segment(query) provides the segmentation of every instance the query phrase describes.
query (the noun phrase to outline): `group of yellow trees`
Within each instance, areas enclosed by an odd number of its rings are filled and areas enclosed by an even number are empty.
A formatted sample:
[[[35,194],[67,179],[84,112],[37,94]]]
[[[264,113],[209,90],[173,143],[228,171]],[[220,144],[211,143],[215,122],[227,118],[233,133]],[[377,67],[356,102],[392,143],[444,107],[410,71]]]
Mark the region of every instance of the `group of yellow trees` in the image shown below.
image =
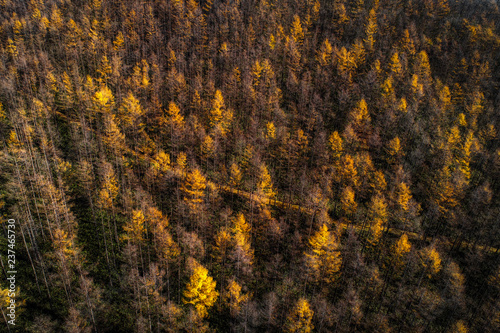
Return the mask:
[[[498,5],[490,1],[471,5],[465,0],[375,1],[317,0],[203,1],[195,0],[127,1],[1,0],[0,5],[0,199],[0,224],[16,219],[16,254],[19,320],[10,332],[193,332],[351,332],[378,331],[495,332],[500,331],[498,263],[500,150],[498,140],[498,102],[500,38]],[[0,284],[0,301],[4,315],[9,296],[5,278]],[[8,249],[8,233],[0,238],[0,248]],[[5,268],[8,258],[0,252]]]

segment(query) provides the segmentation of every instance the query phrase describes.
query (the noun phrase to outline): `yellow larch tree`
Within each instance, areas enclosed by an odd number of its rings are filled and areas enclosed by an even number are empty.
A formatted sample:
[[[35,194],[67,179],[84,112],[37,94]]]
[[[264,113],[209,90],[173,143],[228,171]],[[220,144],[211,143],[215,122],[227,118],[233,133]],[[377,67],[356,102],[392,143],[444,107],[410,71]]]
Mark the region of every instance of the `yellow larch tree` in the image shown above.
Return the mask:
[[[401,98],[398,104],[397,109],[400,112],[404,114],[407,113],[407,102],[405,98],[403,98],[405,97]]]
[[[409,242],[407,234],[403,233],[392,249],[391,254],[388,258],[390,258],[388,264],[392,269],[395,275],[398,276],[401,272],[401,270],[405,263],[405,259],[407,254],[411,251],[411,243]]]
[[[231,316],[236,317],[240,313],[242,305],[247,302],[249,298],[249,294],[243,294],[241,285],[234,280],[230,280],[227,286],[224,297],[227,304],[228,304]]]
[[[231,110],[226,109],[224,102],[224,99],[220,90],[216,90],[215,95],[212,101],[212,106],[209,113],[209,121],[210,129],[214,130],[215,129],[219,131],[222,135],[226,134],[232,121],[233,114]]]
[[[60,99],[60,100],[62,104],[65,108],[69,108],[72,107],[75,100],[75,91],[73,87],[73,84],[69,75],[65,72],[62,75],[62,89],[60,89],[61,94]]]
[[[402,74],[403,69],[401,64],[398,52],[394,52],[390,60],[389,68],[389,72],[396,77],[400,77]]]
[[[119,108],[118,112],[120,123],[125,127],[129,127],[135,125],[138,119],[145,113],[143,109],[140,104],[139,100],[136,98],[132,92],[128,92],[127,96],[122,102]]]
[[[97,206],[101,209],[110,209],[119,192],[118,182],[117,182],[114,171],[112,167],[109,163],[104,163],[104,172],[102,184],[101,188],[99,192],[97,202]]]
[[[349,185],[342,190],[340,201],[341,201],[341,207],[344,213],[348,216],[349,216],[355,213],[357,208],[357,204],[355,200],[355,192]]]
[[[100,83],[107,83],[108,81],[110,76],[113,72],[112,68],[106,55],[103,55],[102,59],[101,57],[100,65],[97,70],[97,74],[99,75],[99,79],[98,79]]]
[[[251,70],[253,79],[253,84],[254,88],[258,88],[256,87],[259,86],[260,80],[262,73],[263,68],[262,67],[259,61],[260,60],[256,60],[252,66]]]
[[[104,134],[103,141],[106,145],[110,152],[114,152],[114,156],[120,156],[122,150],[126,148],[125,136],[120,130],[120,129],[116,122],[116,118],[114,114],[104,114]]]
[[[401,157],[404,153],[401,148],[401,143],[399,137],[394,138],[388,142],[386,149],[388,156],[388,161],[389,163],[393,163],[397,161],[399,157]]]
[[[357,131],[371,122],[371,118],[369,114],[367,104],[365,100],[366,99],[361,99],[357,104],[356,106],[351,112],[349,116],[350,119],[356,128]]]
[[[130,218],[123,228],[126,234],[122,236],[122,240],[131,240],[134,244],[138,244],[144,239],[143,237],[145,233],[146,229],[145,224],[145,218],[144,213],[140,210],[133,210],[131,220]]]
[[[162,150],[160,150],[156,155],[154,159],[151,163],[151,168],[153,172],[154,175],[157,176],[161,177],[165,175],[170,169],[170,165],[171,161],[170,159],[170,155]]]
[[[206,135],[201,144],[201,153],[203,158],[206,159],[212,158],[214,154],[215,150],[215,146],[214,141],[210,135]]]
[[[113,49],[118,52],[122,51],[124,48],[124,44],[125,42],[123,34],[121,31],[119,31],[114,41],[113,42]]]
[[[379,194],[383,193],[386,189],[387,187],[387,183],[384,175],[382,171],[378,170],[377,170],[372,173],[372,174],[370,178],[370,186],[373,190],[375,193],[379,193]]]
[[[179,107],[173,102],[170,102],[167,110],[166,111],[168,124],[172,125],[175,129],[179,130],[183,130],[185,122],[184,121],[184,117],[181,115]]]
[[[409,203],[412,197],[411,194],[409,186],[405,183],[404,182],[400,182],[397,186],[396,191],[396,202],[399,208],[404,211],[407,212],[409,209]]]
[[[394,85],[393,87],[394,80],[392,76],[390,76],[386,79],[385,79],[381,86],[381,91],[382,97],[384,100],[384,104],[388,106],[389,105],[393,103],[395,98],[395,94]]]
[[[266,138],[269,140],[275,139],[276,135],[276,130],[275,126],[273,122],[268,122],[266,125]]]
[[[344,47],[343,47],[336,53],[337,67],[338,73],[343,76],[346,76],[350,77],[352,73],[351,74],[352,71],[355,67],[355,62],[354,55]]]
[[[400,43],[401,45],[401,49],[406,53],[408,57],[412,57],[414,56],[416,52],[415,47],[413,41],[410,36],[409,30],[405,29],[403,32],[403,36]]]
[[[319,62],[320,66],[326,66],[330,64],[332,59],[333,48],[328,39],[325,39],[319,51],[318,50],[317,61]]]
[[[318,282],[331,283],[336,279],[339,273],[342,262],[340,251],[338,249],[339,245],[333,233],[329,231],[327,226],[324,223],[320,228],[309,240],[309,245],[310,249],[305,253],[306,266],[308,271],[308,275],[312,278],[314,282],[320,283]]]
[[[414,98],[418,100],[423,94],[424,93],[423,89],[423,85],[420,81],[420,79],[418,75],[417,74],[413,74],[411,78],[410,86],[410,90]]]
[[[465,322],[463,321],[465,320],[457,320],[453,325],[446,333],[468,333],[469,331]]]
[[[374,37],[377,31],[377,19],[375,9],[371,9],[369,13],[368,20],[368,21],[365,27],[365,34],[366,36],[364,42],[365,40],[366,49],[369,51],[373,51],[373,49],[375,41],[375,37]]]
[[[439,273],[442,267],[441,262],[440,254],[434,246],[430,246],[420,251],[420,262],[423,267],[426,274],[429,279],[433,277],[438,273]]]
[[[250,225],[246,221],[244,216],[241,212],[234,220],[233,224],[232,233],[233,243],[232,241],[234,247],[233,251],[232,256],[236,263],[236,267],[238,272],[242,271],[245,273],[250,273],[253,262],[254,256],[254,252],[251,246],[251,229]]]
[[[184,202],[186,202],[190,208],[196,211],[203,202],[204,195],[204,191],[206,187],[206,178],[202,174],[199,169],[195,169],[189,173],[185,179],[181,187],[181,191],[184,193]]]
[[[296,45],[302,45],[304,38],[304,33],[300,19],[299,15],[294,15],[294,20],[293,18],[292,26],[290,32],[292,39],[295,41]]]
[[[276,194],[273,188],[273,184],[268,170],[265,164],[260,165],[260,172],[258,186],[258,190],[268,199],[274,198]]]
[[[93,97],[94,109],[96,112],[109,113],[111,112],[111,110],[114,106],[114,97],[111,91],[106,85],[102,85],[99,90],[95,93]]]
[[[311,308],[308,301],[303,298],[298,300],[293,309],[288,315],[285,323],[284,332],[291,333],[310,333],[314,328],[312,321],[313,316],[314,312]]]
[[[337,131],[335,131],[330,135],[329,140],[330,147],[332,151],[332,155],[334,159],[334,161],[339,161],[340,157],[342,156],[343,148],[343,141],[341,137]]]
[[[351,47],[351,51],[353,63],[355,68],[359,68],[364,65],[366,52],[365,47],[361,39],[356,39],[354,43]]]
[[[224,263],[228,253],[228,251],[231,245],[231,233],[225,228],[221,228],[217,233],[215,237],[215,244],[213,250],[212,255],[215,260],[220,263]]]
[[[238,168],[238,164],[233,162],[230,167],[229,178],[229,185],[235,188],[237,188],[241,185],[242,177],[241,171],[239,167]]]
[[[180,249],[177,243],[175,242],[170,233],[167,229],[169,223],[167,217],[163,215],[161,211],[155,208],[149,208],[147,211],[147,218],[153,234],[156,244],[155,248],[161,261],[165,265],[168,274],[169,263],[177,258],[180,254]]]
[[[358,185],[359,179],[358,172],[355,166],[354,160],[351,155],[347,154],[341,157],[339,167],[336,168],[336,172],[334,175],[334,180],[341,184],[349,184],[355,187]]]
[[[371,203],[368,211],[369,225],[369,240],[372,245],[376,245],[379,241],[381,237],[384,228],[387,223],[388,219],[387,205],[383,196],[379,194],[372,197]]]
[[[427,53],[424,51],[420,51],[417,55],[415,62],[415,71],[414,69],[415,74],[417,74],[419,78],[421,78],[424,83],[430,83],[431,77],[431,70],[429,61]]]
[[[195,264],[194,270],[186,287],[183,293],[183,300],[184,304],[192,304],[195,308],[198,315],[202,318],[206,317],[208,314],[208,309],[214,305],[219,295],[219,294],[216,290],[216,283],[211,276],[208,275],[208,270],[200,264],[196,263]]]

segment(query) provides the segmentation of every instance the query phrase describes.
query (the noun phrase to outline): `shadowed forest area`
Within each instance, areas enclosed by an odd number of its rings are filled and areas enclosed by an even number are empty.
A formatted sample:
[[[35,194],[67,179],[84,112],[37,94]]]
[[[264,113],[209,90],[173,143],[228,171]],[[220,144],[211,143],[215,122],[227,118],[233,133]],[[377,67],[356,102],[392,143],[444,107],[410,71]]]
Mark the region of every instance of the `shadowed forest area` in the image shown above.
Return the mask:
[[[463,0],[121,0],[0,0],[0,263],[1,332],[198,332],[500,332],[500,141],[500,14],[498,2]],[[8,325],[8,219],[16,220],[16,326]]]

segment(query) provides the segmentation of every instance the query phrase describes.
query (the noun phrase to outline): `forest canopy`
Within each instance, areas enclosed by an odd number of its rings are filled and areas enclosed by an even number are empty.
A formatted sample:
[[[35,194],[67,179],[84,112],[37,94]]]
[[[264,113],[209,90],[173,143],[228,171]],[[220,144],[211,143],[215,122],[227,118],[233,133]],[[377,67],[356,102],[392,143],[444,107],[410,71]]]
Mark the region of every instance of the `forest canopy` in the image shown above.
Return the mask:
[[[126,0],[0,0],[0,206],[2,278],[0,284],[1,331],[8,332],[496,332],[500,331],[500,138],[500,10],[494,1],[452,0]],[[9,310],[8,249],[15,249],[17,320],[9,325]],[[9,247],[9,222],[15,220],[15,246]]]

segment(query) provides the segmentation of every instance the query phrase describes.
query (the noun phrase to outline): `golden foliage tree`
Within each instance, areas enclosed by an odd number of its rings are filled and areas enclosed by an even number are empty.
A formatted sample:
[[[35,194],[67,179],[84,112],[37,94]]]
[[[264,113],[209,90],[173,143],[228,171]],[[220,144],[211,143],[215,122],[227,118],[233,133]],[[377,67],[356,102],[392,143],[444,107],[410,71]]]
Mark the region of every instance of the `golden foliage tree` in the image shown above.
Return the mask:
[[[294,15],[294,18],[292,24],[291,30],[290,32],[291,36],[297,45],[302,45],[304,38],[304,33],[300,19],[299,15]]]
[[[343,150],[343,141],[341,137],[337,131],[335,131],[330,135],[329,140],[330,147],[332,151],[332,155],[335,161],[339,160],[342,154]]]
[[[114,98],[113,94],[109,88],[105,85],[102,85],[98,91],[94,94],[93,99],[94,109],[96,112],[109,113],[111,112],[111,110],[114,106]]]
[[[318,52],[317,59],[321,67],[322,66],[326,66],[330,64],[332,59],[333,48],[328,39],[325,39],[319,51]]]
[[[342,262],[340,252],[338,248],[339,245],[333,233],[329,231],[327,226],[324,223],[320,228],[309,240],[310,249],[305,253],[306,265],[309,276],[316,282],[332,283],[338,276]]]
[[[373,245],[377,244],[381,237],[384,228],[387,222],[388,218],[387,205],[383,196],[379,195],[372,196],[372,200],[368,211],[369,225],[369,240]]]
[[[153,171],[153,173],[157,176],[163,176],[169,171],[171,166],[170,165],[171,161],[170,160],[170,155],[162,150],[160,150],[156,155],[154,159],[151,163],[151,167]]]
[[[341,200],[341,207],[343,211],[346,215],[351,215],[355,213],[357,208],[357,204],[355,200],[355,192],[349,185],[342,190],[341,197],[340,202]]]
[[[233,162],[230,167],[229,184],[231,186],[237,188],[241,185],[242,177],[241,171],[239,167],[238,168],[238,164]]]
[[[375,9],[371,9],[369,13],[368,20],[368,21],[365,27],[365,34],[366,36],[364,42],[365,40],[366,49],[369,51],[373,51],[373,47],[375,42],[375,35],[377,31],[377,19]]]
[[[206,178],[202,174],[199,169],[195,169],[188,174],[183,183],[180,190],[184,193],[184,201],[188,204],[190,208],[196,211],[203,202],[204,195],[204,191],[206,187]]]
[[[204,267],[197,263],[196,262],[194,270],[186,287],[183,293],[183,300],[184,304],[192,304],[195,308],[198,314],[202,319],[208,315],[208,309],[214,305],[219,295],[219,294],[216,290],[216,283],[211,276],[208,275],[208,270]]]
[[[400,60],[398,52],[394,52],[390,60],[389,69],[390,73],[396,77],[398,77],[402,75],[402,71],[403,69]]]
[[[236,264],[237,272],[242,271],[246,274],[250,273],[253,262],[254,256],[254,252],[251,246],[251,229],[250,225],[246,221],[244,216],[241,212],[234,220],[234,224],[232,230],[233,244],[234,248],[232,253],[232,257]]]
[[[119,189],[117,181],[115,175],[114,171],[111,165],[106,163],[104,166],[104,172],[101,190],[99,191],[98,196],[97,204],[99,208],[104,209],[110,209],[112,205],[118,194]]]
[[[121,123],[124,127],[129,127],[135,125],[137,120],[144,114],[144,111],[140,104],[139,100],[134,96],[132,92],[129,92],[126,98],[122,102],[119,108],[119,119]]]
[[[225,294],[225,300],[228,304],[231,316],[236,317],[241,311],[241,306],[247,302],[249,298],[249,294],[243,294],[241,285],[234,280],[230,280],[227,287]]]
[[[212,101],[212,106],[209,113],[209,120],[210,128],[219,131],[222,135],[226,134],[232,121],[233,114],[231,110],[226,109],[223,96],[220,90],[216,90],[215,95]]]
[[[437,250],[434,246],[430,246],[420,251],[420,262],[424,269],[429,279],[433,277],[438,273],[439,273],[442,267],[441,262],[441,256]]]
[[[304,298],[300,298],[297,302],[292,310],[287,317],[285,324],[284,331],[288,333],[310,333],[314,328],[312,321],[313,316],[314,312],[311,308],[308,301]]]
[[[173,102],[170,102],[167,110],[166,111],[168,124],[172,125],[175,129],[180,130],[184,129],[184,117],[181,115],[179,107]]]
[[[403,268],[405,265],[408,254],[411,250],[412,245],[411,244],[406,233],[403,233],[395,244],[391,248],[391,253],[387,256],[386,261],[386,268],[388,268],[393,278],[396,278],[402,275]]]
[[[229,231],[224,228],[221,228],[217,233],[215,237],[215,241],[214,250],[212,255],[215,260],[220,263],[224,263],[228,253],[228,251],[231,245],[231,235]]]
[[[143,239],[146,230],[144,213],[140,210],[133,210],[132,217],[126,224],[123,228],[126,234],[123,236],[123,240],[129,240],[136,244],[140,243]]]
[[[409,203],[412,197],[411,194],[409,186],[406,183],[402,182],[397,185],[396,193],[397,197],[396,198],[396,202],[399,208],[405,212],[409,211]]]
[[[269,140],[275,139],[276,135],[276,130],[275,126],[273,122],[268,122],[266,125],[266,138]]]
[[[260,165],[260,173],[258,186],[258,190],[268,199],[269,199],[273,198],[276,194],[273,188],[273,184],[268,170],[265,164]]]

